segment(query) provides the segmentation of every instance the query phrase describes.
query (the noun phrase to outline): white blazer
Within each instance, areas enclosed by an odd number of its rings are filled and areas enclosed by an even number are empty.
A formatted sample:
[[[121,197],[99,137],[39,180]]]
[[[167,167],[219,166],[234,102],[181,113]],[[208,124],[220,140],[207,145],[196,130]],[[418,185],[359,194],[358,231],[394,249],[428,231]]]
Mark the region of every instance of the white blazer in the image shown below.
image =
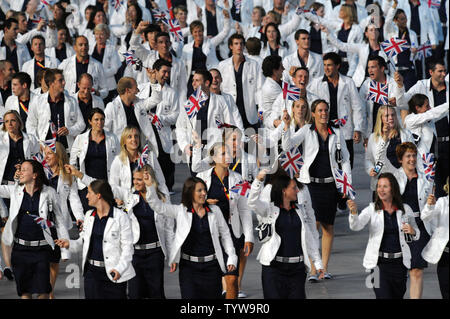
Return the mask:
[[[29,109],[26,125],[26,127],[28,134],[34,134],[39,140],[43,141],[45,140],[49,129],[51,118],[51,112],[48,100],[49,94],[48,92],[41,95],[39,98]],[[76,136],[82,132],[85,127],[85,125],[83,117],[77,101],[64,90],[64,113],[65,127],[68,129],[69,133],[66,137],[67,137],[68,148],[70,149]]]
[[[254,242],[253,231],[253,227],[252,216],[249,209],[247,205],[247,198],[233,192],[229,192],[230,216],[231,226],[233,233],[236,238],[240,238],[243,233],[245,237],[245,242]],[[229,170],[229,174],[228,178],[229,184],[229,189],[235,185],[243,181],[243,179],[241,175],[235,171]],[[197,176],[205,181],[208,189],[210,188],[211,184],[211,177],[214,168],[210,168],[209,170],[198,173]]]
[[[239,128],[242,132],[243,131],[245,130],[243,126],[242,118],[238,108],[232,95],[222,92],[221,92],[220,96],[223,96],[229,108],[229,112],[231,113],[235,126]]]
[[[309,83],[311,83],[312,79],[317,77],[320,78],[324,75],[323,63],[322,56],[318,54],[314,53],[310,51],[309,53],[308,62],[305,64],[309,71]],[[300,67],[301,65],[300,61],[298,57],[298,52],[296,49],[295,52],[288,56],[283,59],[283,65],[285,69],[283,73],[283,80],[292,84],[294,84],[291,77],[289,73],[291,67],[293,66]]]
[[[366,124],[364,118],[365,109],[358,93],[358,91],[352,78],[339,74],[338,90],[337,95],[337,112],[339,120],[347,115],[348,119],[342,130],[345,139],[349,140],[353,138],[353,132],[358,131],[362,133],[366,131],[365,126]],[[330,103],[330,97],[326,75],[322,79],[318,78],[313,79],[309,86],[310,91]]]
[[[20,207],[22,203],[24,194],[24,185],[14,184],[16,185],[0,185],[0,197],[10,199],[10,213],[2,235],[2,242],[8,246],[12,246],[17,228],[18,224],[17,218],[19,213]],[[39,201],[39,216],[47,220],[49,212],[54,212],[55,216],[55,221],[54,221],[58,237],[59,238],[69,238],[68,232],[65,226],[65,221],[58,198],[54,189],[44,185],[41,191]],[[52,237],[48,231],[42,230],[45,239],[50,246],[54,249],[55,245]],[[66,249],[61,249],[61,259],[70,259],[70,252]]]
[[[31,76],[32,81],[32,85],[31,85],[30,89],[34,89],[35,87],[34,79],[35,63],[35,58],[32,59],[24,63],[22,67],[22,72],[24,72]],[[56,68],[59,66],[60,62],[57,58],[51,57],[46,55],[44,61],[45,65],[43,65],[47,68]]]
[[[263,119],[269,119],[272,112],[272,108],[275,101],[280,93],[282,93],[282,89],[278,83],[270,77],[266,77],[263,85],[261,89],[261,99],[262,103],[258,106],[263,112]]]
[[[0,181],[3,181],[4,172],[6,164],[9,154],[10,146],[9,137],[9,133],[4,131],[0,131],[0,157],[2,160],[0,163]],[[23,139],[23,150],[25,159],[29,159],[34,154],[40,152],[40,146],[38,141],[34,135],[28,134],[24,132],[21,132]]]
[[[71,229],[73,225],[69,211],[68,205],[68,201],[70,201],[70,206],[76,220],[84,220],[84,212],[82,204],[79,196],[77,187],[76,178],[71,177],[72,181],[71,185],[67,181],[63,179],[62,175],[59,175],[58,181],[58,185],[56,191],[59,199],[64,220],[64,224],[67,229]]]
[[[370,203],[360,214],[349,214],[349,225],[351,230],[356,231],[360,231],[369,223],[369,238],[363,262],[363,266],[367,269],[372,269],[376,267],[378,262],[380,248],[384,232],[384,215],[383,210],[375,210],[375,206],[374,203]],[[399,236],[403,261],[404,266],[409,269],[411,268],[411,252],[409,246],[406,242],[402,230],[402,216],[403,212],[397,209],[396,214],[399,231]],[[409,206],[404,204],[405,213],[408,218],[409,223],[415,231],[415,235],[412,240],[418,240],[420,237],[420,231],[416,224],[414,216]]]
[[[107,78],[102,64],[93,58],[89,56],[89,62],[87,71],[93,78],[93,88],[98,91],[99,91],[102,98],[106,98],[108,94]],[[74,94],[76,91],[77,74],[76,71],[76,55],[67,58],[61,62],[58,68],[62,70],[66,84],[65,88],[69,93]]]
[[[106,274],[109,279],[113,282],[113,278],[110,274],[113,269],[117,270],[121,276],[117,283],[125,282],[131,279],[136,275],[132,263],[132,258],[134,250],[133,245],[133,236],[131,226],[130,219],[126,213],[119,209],[114,207],[112,217],[108,218],[104,232],[102,248],[103,250]],[[82,248],[82,257],[83,255],[82,269],[83,273],[87,260],[93,226],[95,221],[95,211],[91,210],[87,212],[84,220],[83,229],[80,233],[79,240],[70,240],[70,251],[77,252]]]
[[[20,110],[19,101],[18,97],[16,95],[12,94],[12,95],[8,97],[5,103],[4,109],[4,113],[5,112],[9,110],[14,110],[18,112],[20,115]],[[30,92],[30,100],[28,109],[30,110],[33,106],[38,100],[39,96],[31,91]],[[26,122],[23,124],[26,125]]]
[[[432,87],[431,78],[429,79],[421,80],[417,81],[415,85],[410,88],[404,95],[404,102],[407,103],[412,97],[414,95],[419,93],[427,96],[429,100],[429,104],[431,108],[438,106],[439,105],[435,105],[433,92]],[[448,77],[445,78],[446,92],[446,103],[449,103],[449,82]]]
[[[262,222],[269,223],[273,226],[273,235],[267,242],[263,244],[257,258],[262,265],[268,266],[275,258],[281,244],[281,239],[276,230],[276,221],[279,216],[280,208],[275,206],[273,202],[260,200],[260,194],[264,186],[262,182],[256,179],[252,185],[248,200],[249,207],[259,215]],[[322,269],[323,267],[320,253],[319,252],[319,237],[316,225],[313,208],[312,209],[310,196],[306,186],[299,192],[304,193],[304,199],[298,205],[296,212],[302,223],[301,238],[301,242],[305,265],[311,269],[310,257],[316,269]]]
[[[71,57],[71,56],[75,55],[75,52],[73,48],[70,44],[66,42],[65,45],[65,49],[67,58]],[[45,51],[45,55],[55,58],[56,58],[56,47],[52,47],[50,48],[46,48]]]
[[[295,134],[291,136],[291,130],[283,131],[282,136],[282,147],[284,151],[288,151],[293,148],[303,143],[303,156],[304,164],[300,171],[300,175],[298,179],[301,183],[310,183],[310,178],[309,169],[314,161],[319,150],[318,133],[316,132],[314,124],[306,124],[299,130]],[[339,168],[335,154],[337,150],[337,145],[340,144],[342,159],[342,169],[347,175],[350,185],[352,182],[352,178],[349,153],[346,146],[345,139],[338,128],[330,128],[334,134],[329,135],[328,140],[329,154],[331,170],[334,178],[336,180],[335,170]]]
[[[82,173],[85,174],[85,160],[87,153],[89,145],[89,135],[92,129],[88,129],[86,132],[77,136],[72,146],[70,153],[70,165],[77,165]],[[118,139],[116,135],[108,131],[104,130],[105,138],[106,153],[107,163],[106,162],[107,170],[107,175],[109,180],[111,173],[111,166],[114,159],[120,152],[120,144]],[[78,180],[78,188],[79,190],[83,189],[88,186],[84,184],[81,180]]]
[[[192,213],[187,211],[187,208],[183,205],[173,205],[164,203],[158,199],[155,188],[152,186],[147,193],[147,199],[151,207],[157,214],[161,214],[167,216],[176,220],[176,229],[172,249],[170,253],[169,264],[175,263],[179,263],[181,254],[181,248],[183,244],[188,236],[191,229],[192,221]],[[225,252],[228,256],[228,260],[226,261],[226,265],[232,265],[237,266],[237,258],[228,226],[219,208],[214,205],[210,205],[210,212],[206,212],[204,217],[208,218],[211,236],[217,259],[221,268],[222,272],[226,272],[225,262],[223,256],[221,244],[223,245]]]
[[[250,58],[246,58],[244,64],[242,74],[242,86],[245,109],[247,119],[250,124],[256,124],[258,120],[258,110],[257,105],[259,101],[258,94],[261,90],[263,80],[262,71],[258,67],[257,62]],[[222,75],[223,79],[221,86],[222,91],[233,96],[235,102],[237,98],[237,92],[236,79],[234,75],[234,65],[231,57],[219,63],[218,68]]]
[[[99,108],[102,110],[106,109],[102,98],[96,95],[92,94],[91,93],[92,103],[92,108]],[[73,94],[72,93],[72,97],[74,97],[78,102],[78,98],[79,90],[77,93]],[[88,123],[85,124],[88,125]]]
[[[25,62],[30,60],[31,58],[28,49],[26,45],[22,44],[16,40],[16,47],[17,45],[16,51],[19,70],[20,71],[22,71],[23,66]],[[4,47],[0,46],[0,60],[6,60],[6,47]]]
[[[422,257],[428,262],[434,264],[438,263],[444,251],[445,247],[449,240],[449,195],[439,198],[434,206],[426,204],[421,213],[421,219],[424,221],[429,221],[433,226],[433,230],[431,238],[427,245],[422,252]]]
[[[117,86],[115,78],[115,75],[120,67],[121,67],[121,63],[118,52],[115,46],[111,43],[107,43],[105,47],[103,59],[102,64],[105,78],[101,79],[102,83],[104,81],[108,90],[108,91],[115,90]],[[89,55],[93,54],[95,48],[95,44],[89,47]]]
[[[262,59],[266,58],[266,57],[271,55],[270,48],[268,44],[267,43],[267,47],[264,48],[263,44],[261,42],[262,47],[261,51],[260,56]],[[278,57],[279,55],[282,59],[288,55],[287,49],[283,46],[280,45],[278,49]]]
[[[119,138],[127,124],[126,114],[121,100],[120,95],[111,102],[106,105],[105,112],[105,129],[115,134]],[[136,118],[140,127],[141,132],[145,137],[151,144],[151,148],[158,156],[158,150],[157,143],[154,131],[149,119],[147,113],[146,101],[136,98],[134,105],[134,110]]]
[[[380,161],[384,164],[380,172],[380,173],[385,172],[395,172],[396,168],[392,165],[387,157],[387,149],[389,145],[389,142],[385,142],[381,136],[376,140],[375,133],[372,133],[368,139],[367,148],[365,154],[365,170],[369,176],[371,169],[374,169],[377,162]],[[407,142],[414,142],[414,138],[413,138],[411,133],[407,130],[400,130],[400,138],[402,143]],[[370,177],[370,186],[371,190],[375,191],[378,178],[378,176]],[[419,168],[419,165],[416,166]]]

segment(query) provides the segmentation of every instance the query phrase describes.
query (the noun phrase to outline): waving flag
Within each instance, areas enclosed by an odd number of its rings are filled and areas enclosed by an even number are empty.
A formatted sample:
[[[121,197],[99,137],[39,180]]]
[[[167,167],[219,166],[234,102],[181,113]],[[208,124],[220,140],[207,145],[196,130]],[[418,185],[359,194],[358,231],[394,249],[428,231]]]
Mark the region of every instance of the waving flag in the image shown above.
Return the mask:
[[[264,119],[263,115],[263,111],[258,111],[258,119],[261,125],[263,123],[263,119]]]
[[[139,156],[138,168],[143,168],[148,162],[148,160],[150,152],[150,148],[147,143],[142,150],[140,157]]]
[[[56,0],[42,0],[40,1],[43,5],[52,6],[55,4]]]
[[[189,98],[185,106],[185,110],[190,120],[191,119],[196,116],[196,115],[203,105],[208,98],[208,96],[200,89],[202,88],[198,88]]]
[[[367,96],[367,100],[370,100],[376,103],[384,105],[388,105],[388,84],[382,84],[373,80],[371,80],[369,84],[369,91]]]
[[[431,182],[434,181],[435,177],[435,158],[433,153],[426,153],[422,155],[423,163],[423,167],[425,176],[427,180]]]
[[[439,9],[441,4],[441,1],[439,0],[427,0],[428,7],[434,9]]]
[[[347,115],[345,116],[344,117],[340,119],[336,119],[332,121],[334,125],[341,127],[345,126],[346,123],[348,119],[348,116]]]
[[[386,54],[389,58],[392,58],[404,51],[410,48],[410,46],[407,41],[402,39],[396,38],[391,38],[381,43],[380,44],[380,45]]]
[[[149,114],[149,118],[152,124],[159,130],[161,130],[163,126],[162,122],[160,120],[157,115],[150,112]]]
[[[135,56],[135,50],[130,50],[122,54],[126,60],[126,64],[129,65],[131,64],[132,65],[136,64],[138,60]]]
[[[32,159],[38,161],[43,167],[47,178],[50,179],[53,177],[53,173],[50,167],[46,161],[42,153],[37,153],[33,155],[32,154]]]
[[[110,4],[112,8],[113,8],[117,11],[119,11],[121,6],[125,5],[123,0],[110,0]]]
[[[314,9],[310,9],[310,10],[302,8],[303,7],[297,7],[296,12],[297,15],[301,15],[305,13],[309,13],[308,12],[314,15],[318,15],[317,14]]]
[[[294,175],[298,173],[303,165],[304,164],[302,156],[299,151],[297,147],[295,147],[289,151],[285,152],[280,156],[279,160],[282,167],[290,176],[292,178],[294,178]]]
[[[299,99],[300,95],[300,89],[295,86],[283,81],[282,89],[283,95],[283,99],[286,100],[286,98],[289,100],[297,101]]]
[[[183,35],[181,29],[181,27],[178,20],[176,19],[169,19],[167,20],[162,20],[164,24],[166,24],[168,27],[170,34],[175,40],[176,41],[180,42],[184,41]]]
[[[47,230],[48,228],[55,227],[54,223],[42,217],[32,214],[31,215],[28,211],[27,213],[34,221],[38,225],[44,230]]]
[[[418,48],[415,58],[417,60],[421,60],[432,55],[432,47],[429,40],[422,45]]]
[[[174,19],[174,15],[173,10],[172,1],[170,0],[166,0],[166,5],[167,3],[168,10],[170,14],[170,18],[173,19]]]
[[[249,182],[245,181],[241,181],[231,188],[230,187],[230,191],[240,195],[243,196],[247,197],[249,196],[249,192],[251,188],[251,186]]]
[[[242,0],[236,0],[234,1],[235,9],[236,14],[239,14],[240,12],[241,7],[242,3]]]
[[[219,119],[215,119],[215,122],[219,129],[220,128],[232,128],[233,126],[233,125],[226,123],[221,122]]]
[[[352,200],[355,199],[355,195],[356,193],[351,185],[348,180],[347,174],[341,170],[337,169],[336,168],[335,174],[336,180],[336,184],[337,188],[340,193],[345,195]]]
[[[152,9],[152,14],[155,20],[156,19],[158,21],[170,20],[171,16],[169,11],[168,10]]]

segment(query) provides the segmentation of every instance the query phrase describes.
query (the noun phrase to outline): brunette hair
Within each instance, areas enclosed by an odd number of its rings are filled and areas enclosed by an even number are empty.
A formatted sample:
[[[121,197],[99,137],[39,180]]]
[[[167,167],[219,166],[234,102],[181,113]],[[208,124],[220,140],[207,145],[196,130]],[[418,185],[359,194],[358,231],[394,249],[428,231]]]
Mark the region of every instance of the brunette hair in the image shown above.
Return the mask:
[[[405,211],[403,204],[403,200],[400,192],[400,188],[398,183],[396,179],[392,173],[381,173],[378,178],[377,186],[380,179],[384,178],[389,180],[389,181],[391,188],[392,201],[392,205],[399,209],[404,213]],[[375,209],[378,210],[383,210],[383,204],[381,200],[378,195],[378,191],[375,191]]]
[[[106,180],[100,180],[102,179],[93,181],[90,185],[89,185],[92,191],[96,194],[100,194],[102,199],[104,200],[112,207],[116,206],[116,204],[112,190],[111,186],[110,185]]]
[[[189,177],[185,182],[183,186],[181,201],[182,204],[189,209],[193,207],[193,197],[195,190],[195,188],[198,183],[202,183],[204,185],[205,189],[207,189],[207,185],[206,184],[201,178],[195,177]]]

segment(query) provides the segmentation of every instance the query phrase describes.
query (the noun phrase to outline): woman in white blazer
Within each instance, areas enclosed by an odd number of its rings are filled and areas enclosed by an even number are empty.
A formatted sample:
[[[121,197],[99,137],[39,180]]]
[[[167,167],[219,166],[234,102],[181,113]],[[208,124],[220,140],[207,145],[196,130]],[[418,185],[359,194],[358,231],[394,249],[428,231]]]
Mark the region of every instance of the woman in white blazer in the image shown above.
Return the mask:
[[[64,222],[64,227],[69,230],[73,227],[71,215],[69,209],[68,202],[70,202],[70,207],[78,225],[84,220],[84,212],[78,193],[77,185],[75,179],[64,171],[64,165],[69,163],[68,157],[63,145],[57,141],[55,144],[56,147],[55,152],[47,145],[44,149],[44,159],[52,171],[52,175],[49,179],[49,186],[55,190],[60,204]],[[50,280],[52,287],[52,291],[50,294],[50,299],[54,299],[54,289],[59,270],[59,264],[61,257],[60,249],[57,247],[52,253],[50,259]],[[53,239],[57,239],[57,235],[53,228],[51,231]]]
[[[390,106],[381,106],[378,111],[374,132],[369,137],[367,147],[365,154],[365,167],[367,174],[371,177],[370,188],[372,191],[376,191],[377,177],[381,172],[393,172],[401,166],[397,159],[396,150],[397,145],[406,142],[414,142],[411,132],[402,128],[397,118],[396,112],[394,108]]]
[[[253,249],[253,225],[251,213],[247,205],[247,199],[239,193],[235,193],[229,190],[236,185],[244,182],[242,176],[238,173],[229,168],[231,160],[229,152],[225,143],[217,142],[209,149],[209,154],[212,161],[210,164],[211,168],[198,174],[197,177],[201,178],[206,183],[208,194],[207,204],[216,205],[220,208],[230,230],[232,240],[239,264],[242,249],[248,257]],[[224,289],[227,299],[236,299],[238,294],[238,285],[239,269],[237,268],[231,272],[224,273]],[[200,140],[199,138],[193,148],[201,148]],[[193,158],[193,163],[200,159]],[[195,152],[196,155],[201,152]]]
[[[0,185],[0,196],[11,198],[10,215],[2,235],[2,241],[8,246],[12,246],[11,263],[16,283],[18,295],[23,299],[31,299],[33,294],[39,294],[39,299],[48,299],[52,288],[50,281],[50,258],[55,246],[50,229],[56,227],[57,236],[68,238],[68,232],[65,226],[64,219],[56,193],[51,187],[45,186],[48,182],[41,164],[33,160],[25,160],[18,171],[19,182],[14,185]],[[71,256],[67,250],[63,249],[61,255],[63,260],[67,260]],[[47,222],[52,222],[52,227]],[[45,222],[45,227],[41,226]]]
[[[310,268],[310,258],[323,277],[323,268],[319,250],[319,236],[317,230],[313,211],[309,201],[298,203],[298,192],[308,193],[306,189],[299,190],[296,181],[286,175],[275,178],[272,182],[272,187],[270,193],[270,199],[260,200],[260,194],[263,188],[263,182],[267,172],[263,170],[258,175],[252,185],[248,201],[249,207],[259,215],[262,222],[270,224],[273,233],[269,240],[263,243],[257,258],[262,265],[262,280],[264,299],[306,299],[305,284],[307,271],[306,267]]]
[[[234,271],[237,265],[237,260],[229,228],[219,207],[206,204],[207,186],[201,178],[191,177],[186,180],[183,187],[181,205],[173,205],[162,202],[158,197],[155,188],[148,174],[144,176],[145,185],[150,186],[146,196],[151,208],[157,213],[175,219],[176,223],[175,237],[170,254],[169,262],[172,272],[176,271],[178,264],[180,269],[179,278],[181,295],[181,299],[221,299],[223,273]],[[228,257],[225,261],[224,252]]]
[[[62,237],[54,242],[63,248],[70,248],[71,251],[76,252],[82,249],[82,272],[84,276],[85,299],[126,299],[127,281],[136,276],[132,265],[133,245],[133,237],[130,219],[127,213],[115,207],[114,197],[110,186],[105,180],[95,180],[88,187],[88,196],[89,205],[93,206],[94,210],[89,211],[86,215],[82,231],[78,240],[67,240],[68,237]]]
[[[105,113],[100,109],[94,107],[88,117],[88,123],[90,128],[84,133],[77,136],[72,146],[70,153],[70,164],[78,167],[81,172],[96,179],[102,179],[109,180],[111,173],[111,166],[114,159],[120,152],[120,145],[116,135],[104,129],[105,119]],[[90,209],[87,203],[86,197],[87,191],[87,185],[78,179],[78,188],[83,207],[84,212]]]
[[[360,231],[369,223],[369,239],[364,257],[363,266],[372,272],[372,283],[375,278],[374,291],[377,299],[402,299],[406,291],[407,277],[407,269],[411,269],[411,251],[406,241],[418,240],[420,236],[420,231],[417,226],[411,208],[402,202],[399,186],[394,176],[390,173],[382,173],[378,179],[376,195],[375,200],[358,215],[356,203],[351,200],[347,201],[350,209],[349,220],[350,229],[354,231]]]
[[[56,58],[61,62],[70,57],[76,54],[72,46],[72,41],[69,31],[66,27],[60,26],[57,32],[57,44],[55,47],[45,48],[45,54],[51,57]]]
[[[283,58],[288,55],[287,49],[281,45],[281,34],[276,23],[270,23],[266,25],[264,33],[266,41],[262,47],[260,56],[263,60],[265,57],[274,55]]]
[[[449,180],[447,177],[447,182],[443,189],[447,194],[447,196],[441,197],[436,201],[435,196],[431,193],[427,199],[427,203],[421,213],[421,217],[424,222],[428,222],[432,225],[433,231],[432,236],[429,242],[422,252],[422,256],[428,263],[437,264],[437,272],[441,293],[443,299],[449,299],[449,195]]]
[[[322,241],[322,260],[324,264],[325,279],[333,279],[332,275],[328,271],[328,262],[330,257],[334,233],[334,223],[338,201],[344,195],[337,192],[337,179],[338,169],[347,175],[348,183],[352,184],[352,177],[349,153],[347,149],[344,137],[339,128],[331,128],[329,121],[329,104],[324,100],[316,100],[311,105],[311,112],[314,119],[312,124],[305,125],[299,130],[295,134],[291,135],[290,124],[290,117],[285,109],[283,117],[284,127],[282,137],[282,147],[283,151],[288,151],[297,146],[303,143],[303,159],[304,163],[297,180],[302,183],[308,184],[308,189],[310,193],[312,202],[312,206],[315,212],[317,222],[320,223],[323,232]]]

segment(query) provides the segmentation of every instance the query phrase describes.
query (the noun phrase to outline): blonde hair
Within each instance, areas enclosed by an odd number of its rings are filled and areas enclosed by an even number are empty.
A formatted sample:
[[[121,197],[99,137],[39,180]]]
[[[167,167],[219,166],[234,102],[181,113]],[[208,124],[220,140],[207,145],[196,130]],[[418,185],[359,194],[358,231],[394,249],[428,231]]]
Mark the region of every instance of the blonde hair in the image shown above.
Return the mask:
[[[121,95],[125,94],[127,88],[128,89],[132,89],[134,85],[137,85],[137,83],[135,79],[131,77],[122,77],[119,81],[117,85],[117,91],[119,95]]]
[[[391,132],[389,136],[389,138],[391,138],[400,134],[401,128],[400,124],[398,120],[396,112],[394,107],[384,105],[379,108],[379,109],[377,113],[375,126],[373,130],[373,131],[375,135],[375,139],[377,142],[379,137],[382,137],[383,133],[383,125],[382,116],[383,116],[389,111],[387,110],[392,110],[394,115],[394,123],[395,121],[394,127]],[[386,111],[386,113],[383,112]]]
[[[131,134],[133,130],[136,130],[139,136],[139,147],[140,145],[140,133],[139,129],[133,126],[129,126],[125,127],[121,135],[120,140],[120,146],[121,150],[120,151],[119,158],[123,164],[126,164],[129,156],[129,152],[126,148],[126,143],[127,137]]]
[[[14,115],[14,116],[19,124],[20,124],[19,130],[22,131],[23,131],[24,127],[24,125],[20,115],[19,114],[16,110],[10,110],[6,112],[5,112],[3,116],[3,119],[5,119],[7,115],[11,114]],[[7,130],[5,125],[2,126],[2,131],[4,131],[6,132]]]
[[[110,32],[109,27],[105,24],[101,23],[101,24],[96,25],[93,31],[94,34],[99,31],[100,32],[105,32],[107,36],[108,39],[110,36]]]
[[[358,24],[358,18],[356,9],[354,6],[346,4],[342,4],[341,8],[349,20],[351,25],[355,24]]]
[[[306,104],[306,109],[305,120],[305,124],[311,124],[312,122],[312,117],[308,102],[306,98],[304,97],[300,97],[299,100],[293,102],[292,106],[291,115],[291,120],[290,125],[294,124],[295,125],[300,123],[296,123],[296,121],[294,117],[294,106],[302,101]]]
[[[73,180],[73,179],[71,175],[65,172],[64,165],[69,164],[69,159],[66,151],[64,146],[59,142],[55,143],[56,148],[56,152],[54,152],[57,158],[57,166],[58,164],[59,174],[63,177],[63,181],[67,182],[71,187]]]

